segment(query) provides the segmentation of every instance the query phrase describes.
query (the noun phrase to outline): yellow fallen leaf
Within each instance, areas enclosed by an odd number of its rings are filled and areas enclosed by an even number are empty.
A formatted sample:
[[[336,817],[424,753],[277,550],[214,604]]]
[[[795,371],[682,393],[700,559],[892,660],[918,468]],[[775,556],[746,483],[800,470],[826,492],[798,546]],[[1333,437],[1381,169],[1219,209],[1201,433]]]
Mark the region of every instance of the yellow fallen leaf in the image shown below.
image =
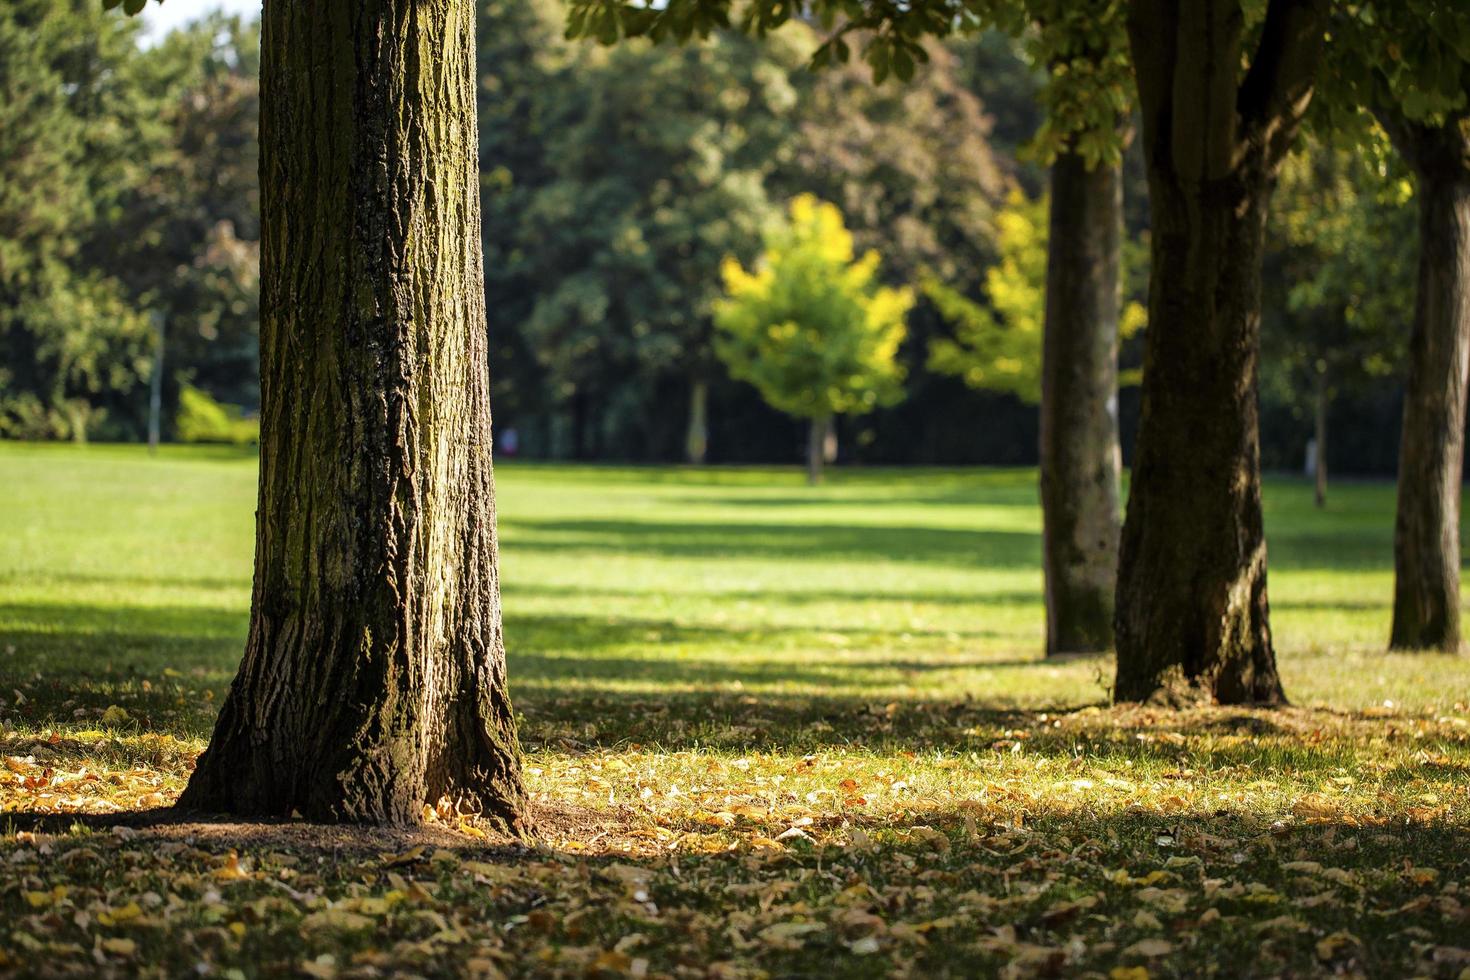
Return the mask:
[[[314,913],[303,919],[301,925],[304,930],[330,929],[349,932],[364,931],[373,927],[374,923],[371,918],[340,908],[329,908]]]
[[[114,704],[109,706],[103,713],[101,717],[101,722],[105,725],[116,725],[125,723],[130,720],[130,716],[126,709]]]
[[[130,939],[113,937],[102,940],[101,946],[105,951],[119,956],[130,957],[136,952],[136,943]]]
[[[1165,940],[1155,938],[1142,940],[1131,945],[1123,950],[1124,955],[1129,955],[1150,958],[1166,956],[1173,952],[1173,944]]]
[[[135,902],[130,902],[125,905],[98,913],[98,922],[105,926],[111,926],[126,923],[142,916],[144,910]]]
[[[1316,955],[1320,960],[1329,961],[1335,958],[1344,948],[1358,945],[1359,941],[1355,936],[1343,931],[1338,931],[1324,938],[1316,943]]]
[[[225,881],[248,879],[251,875],[241,867],[240,861],[237,853],[232,850],[226,856],[220,866],[213,871],[212,875],[216,880]]]
[[[778,948],[794,949],[799,947],[805,935],[825,929],[823,925],[816,923],[806,923],[788,922],[771,925],[760,931],[757,936],[763,943]]]

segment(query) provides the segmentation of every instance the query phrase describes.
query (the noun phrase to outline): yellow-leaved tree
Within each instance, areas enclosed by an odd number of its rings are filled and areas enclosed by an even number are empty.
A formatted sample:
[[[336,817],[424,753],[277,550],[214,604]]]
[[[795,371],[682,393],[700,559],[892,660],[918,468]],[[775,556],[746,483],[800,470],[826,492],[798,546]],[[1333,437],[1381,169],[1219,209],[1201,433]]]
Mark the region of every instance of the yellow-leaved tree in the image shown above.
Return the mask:
[[[1047,261],[1049,200],[1045,196],[1031,200],[1015,189],[996,220],[999,261],[986,271],[984,286],[988,306],[977,303],[954,288],[930,277],[921,287],[944,319],[954,324],[955,338],[937,338],[929,344],[929,370],[961,377],[972,389],[1011,393],[1027,404],[1039,404],[1041,396]],[[1131,337],[1145,325],[1148,315],[1142,304],[1130,298],[1122,307],[1118,331],[1121,338]],[[1146,256],[1124,244],[1127,280],[1141,279]],[[1122,384],[1137,384],[1138,371],[1129,371],[1119,377]]]
[[[764,234],[764,251],[752,271],[728,258],[722,268],[726,295],[715,305],[716,350],[735,378],[752,383],[773,408],[810,421],[807,461],[809,482],[820,482],[824,442],[830,421],[836,415],[861,413],[902,400],[904,371],[895,356],[906,334],[906,317],[914,302],[911,289],[883,287],[878,280],[880,257],[872,250],[856,258],[852,239],[838,207],[803,194],[791,201],[788,219],[771,225]]]

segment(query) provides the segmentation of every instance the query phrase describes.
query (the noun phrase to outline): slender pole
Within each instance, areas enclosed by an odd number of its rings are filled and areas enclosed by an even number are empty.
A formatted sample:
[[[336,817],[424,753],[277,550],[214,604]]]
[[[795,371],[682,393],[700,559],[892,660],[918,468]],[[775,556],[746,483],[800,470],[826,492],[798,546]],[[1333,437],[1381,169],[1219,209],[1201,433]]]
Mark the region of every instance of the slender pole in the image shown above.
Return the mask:
[[[150,455],[156,454],[160,440],[163,374],[165,347],[165,317],[161,311],[154,311],[152,315],[156,332],[155,355],[151,374],[148,428],[148,446]]]
[[[1315,504],[1318,509],[1326,506],[1327,478],[1327,449],[1326,445],[1327,431],[1328,390],[1326,368],[1324,364],[1319,364],[1317,368],[1314,421],[1315,435],[1314,446]]]

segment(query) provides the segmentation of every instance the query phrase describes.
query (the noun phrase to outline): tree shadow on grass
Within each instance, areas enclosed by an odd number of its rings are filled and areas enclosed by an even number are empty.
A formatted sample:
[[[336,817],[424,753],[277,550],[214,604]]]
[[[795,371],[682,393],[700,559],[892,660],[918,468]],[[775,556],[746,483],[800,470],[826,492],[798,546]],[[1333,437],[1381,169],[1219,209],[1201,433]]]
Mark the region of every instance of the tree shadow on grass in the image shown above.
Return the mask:
[[[583,520],[507,518],[502,523],[507,553],[579,551],[686,559],[709,559],[751,557],[835,561],[901,561],[970,568],[1035,569],[1041,540],[1037,532],[956,529],[915,526],[778,523],[689,523],[588,519]]]
[[[1032,590],[943,591],[933,590],[857,590],[792,588],[788,590],[764,589],[708,589],[630,588],[564,585],[502,581],[502,587],[509,606],[522,597],[544,599],[652,599],[674,597],[713,602],[750,602],[773,606],[804,606],[829,603],[888,604],[922,604],[985,607],[1028,605],[1039,605],[1044,599],[1038,569],[1036,589]],[[517,617],[513,607],[507,616]]]

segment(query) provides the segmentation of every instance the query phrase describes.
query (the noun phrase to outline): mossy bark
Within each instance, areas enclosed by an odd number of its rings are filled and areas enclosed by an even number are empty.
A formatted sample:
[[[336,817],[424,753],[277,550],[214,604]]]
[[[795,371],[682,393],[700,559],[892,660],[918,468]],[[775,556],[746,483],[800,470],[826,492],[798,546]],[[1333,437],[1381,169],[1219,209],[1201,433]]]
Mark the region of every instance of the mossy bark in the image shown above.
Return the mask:
[[[1285,699],[1276,667],[1270,627],[1261,499],[1257,397],[1262,253],[1269,198],[1276,170],[1290,146],[1308,102],[1323,40],[1325,0],[1271,0],[1243,77],[1245,22],[1238,0],[1133,0],[1128,27],[1138,83],[1152,218],[1152,271],[1139,434],[1121,546],[1116,616],[1117,673],[1114,694],[1118,701],[1206,699],[1222,703],[1279,703]]]
[[[1123,182],[1118,165],[1089,168],[1079,154],[1066,152],[1052,166],[1042,376],[1040,460],[1048,656],[1111,649],[1120,523],[1120,458],[1117,415],[1117,363]]]
[[[514,718],[507,692],[498,582],[476,148],[474,6],[469,0],[265,0],[262,47],[262,443],[254,589],[247,649],[210,741],[178,805],[196,810],[367,823],[411,823],[445,796],[513,834],[528,831]]]
[[[1416,304],[1410,346],[1400,453],[1395,538],[1395,588],[1390,648],[1459,651],[1461,644],[1459,523],[1461,503],[1466,403],[1467,366],[1470,362],[1470,141],[1463,118],[1432,128],[1379,113],[1397,146],[1416,171],[1420,237]]]

